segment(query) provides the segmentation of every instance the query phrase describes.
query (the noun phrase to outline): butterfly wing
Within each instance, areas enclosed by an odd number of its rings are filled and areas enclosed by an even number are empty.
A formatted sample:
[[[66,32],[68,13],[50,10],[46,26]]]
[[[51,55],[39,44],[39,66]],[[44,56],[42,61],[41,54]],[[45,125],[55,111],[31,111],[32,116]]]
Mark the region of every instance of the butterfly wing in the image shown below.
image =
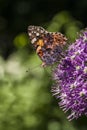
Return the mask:
[[[51,65],[55,63],[56,62],[58,62],[61,57],[62,51],[63,46],[65,45],[67,40],[65,36],[63,34],[59,33],[54,33],[46,31],[44,28],[37,26],[29,26],[28,29],[28,34],[30,38],[31,42],[33,45],[35,49],[37,54],[38,54],[40,58],[43,62],[43,65]]]

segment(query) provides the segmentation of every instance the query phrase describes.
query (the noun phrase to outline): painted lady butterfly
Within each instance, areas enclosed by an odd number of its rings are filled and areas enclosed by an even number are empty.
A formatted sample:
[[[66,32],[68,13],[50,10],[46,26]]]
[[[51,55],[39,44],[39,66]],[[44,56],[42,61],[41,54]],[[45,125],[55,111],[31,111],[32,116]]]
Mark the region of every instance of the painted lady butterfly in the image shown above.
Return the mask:
[[[63,46],[66,44],[67,40],[67,38],[62,34],[58,32],[49,32],[47,31],[43,28],[39,26],[29,26],[28,29],[28,34],[32,44],[33,44],[34,48],[35,48],[36,52],[42,61],[43,61],[42,66],[45,66],[55,64],[53,63],[58,62],[62,55]]]

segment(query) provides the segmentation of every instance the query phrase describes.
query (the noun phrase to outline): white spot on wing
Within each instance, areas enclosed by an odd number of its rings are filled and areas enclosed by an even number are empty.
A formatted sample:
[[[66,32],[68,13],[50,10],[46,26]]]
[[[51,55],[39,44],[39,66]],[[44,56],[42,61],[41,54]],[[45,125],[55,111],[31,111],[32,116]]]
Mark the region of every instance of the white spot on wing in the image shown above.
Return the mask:
[[[31,41],[32,45],[33,44],[36,42],[36,38],[33,38]]]
[[[42,33],[45,31],[41,30],[41,34]]]
[[[36,36],[39,36],[39,33],[36,33]]]
[[[31,33],[29,33],[29,36],[31,36]]]

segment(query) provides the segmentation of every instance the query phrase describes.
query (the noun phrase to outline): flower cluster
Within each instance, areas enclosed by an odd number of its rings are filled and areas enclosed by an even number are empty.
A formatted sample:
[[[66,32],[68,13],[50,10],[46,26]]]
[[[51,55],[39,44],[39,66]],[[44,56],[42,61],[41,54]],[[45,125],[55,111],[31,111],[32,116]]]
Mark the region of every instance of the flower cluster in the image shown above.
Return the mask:
[[[59,65],[53,70],[53,79],[55,82],[54,87],[52,87],[52,91],[55,96],[59,99],[60,99],[59,104],[59,105],[63,110],[65,112],[69,111],[69,116],[67,117],[69,120],[76,119],[81,116],[84,115],[86,115],[87,117],[87,30],[86,30],[82,32],[77,40],[71,45],[69,47],[66,54],[65,58],[63,58]]]

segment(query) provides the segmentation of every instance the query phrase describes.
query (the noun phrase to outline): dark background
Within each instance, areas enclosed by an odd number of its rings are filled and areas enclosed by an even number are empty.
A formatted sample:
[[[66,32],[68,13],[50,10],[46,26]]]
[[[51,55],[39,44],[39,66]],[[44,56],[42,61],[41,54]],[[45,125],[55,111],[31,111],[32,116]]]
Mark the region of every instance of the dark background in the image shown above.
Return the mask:
[[[44,68],[40,68],[41,61],[35,53],[29,40],[27,32],[28,25],[37,25],[41,26],[45,28],[49,31],[59,31],[65,34],[69,41],[67,44],[74,42],[78,32],[83,29],[87,26],[87,0],[0,0],[0,130],[86,130],[87,128],[86,117],[81,117],[80,119],[69,122],[66,118],[68,114],[64,114],[58,106],[58,102],[52,95],[51,91],[52,81],[51,77],[52,75],[50,67]]]
[[[81,22],[82,25],[79,25],[79,28],[87,27],[86,26],[87,17],[86,19],[87,8],[87,4],[86,0],[17,0],[13,1],[9,0],[0,0],[0,31],[1,37],[0,35],[1,43],[0,45],[1,55],[3,55],[6,59],[10,53],[12,53],[15,47],[12,43],[14,38],[20,33],[23,32],[27,32],[27,29],[28,25],[37,25],[44,26],[48,27],[53,17],[57,14],[63,11],[67,11],[68,14],[69,12],[70,17],[74,17],[72,18],[80,22]]]

